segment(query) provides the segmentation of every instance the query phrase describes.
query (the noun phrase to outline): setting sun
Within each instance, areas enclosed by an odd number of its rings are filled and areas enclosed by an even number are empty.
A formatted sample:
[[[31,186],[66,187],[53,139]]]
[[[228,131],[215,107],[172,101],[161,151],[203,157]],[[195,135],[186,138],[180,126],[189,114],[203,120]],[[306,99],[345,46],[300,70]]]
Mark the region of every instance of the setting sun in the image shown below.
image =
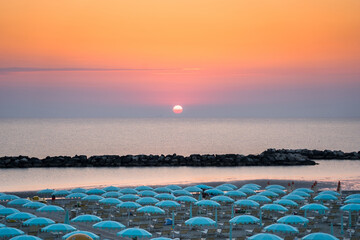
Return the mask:
[[[176,105],[173,107],[173,111],[175,114],[179,114],[182,113],[183,109],[182,106],[178,105]]]

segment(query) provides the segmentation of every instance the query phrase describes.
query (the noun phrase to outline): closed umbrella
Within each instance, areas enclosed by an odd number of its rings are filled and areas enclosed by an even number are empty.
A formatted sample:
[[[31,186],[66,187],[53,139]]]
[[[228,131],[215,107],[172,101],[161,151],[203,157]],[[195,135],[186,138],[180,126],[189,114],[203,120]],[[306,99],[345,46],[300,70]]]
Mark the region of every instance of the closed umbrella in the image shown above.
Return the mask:
[[[127,228],[117,233],[117,236],[133,238],[148,238],[152,237],[152,234],[149,232],[143,229],[139,228]]]
[[[2,227],[4,228],[0,228],[0,238],[8,237],[12,237],[20,235],[23,235],[24,233],[24,232],[16,228],[8,227]]]
[[[51,219],[43,217],[35,217],[37,218],[32,218],[27,220],[24,222],[23,223],[24,226],[47,226],[52,224],[56,224],[54,223],[56,222]]]
[[[67,234],[66,234],[61,238],[65,240],[66,239],[67,239],[72,236],[76,234],[83,234],[89,236],[91,239],[95,240],[99,240],[100,238],[99,236],[91,232],[85,231],[75,231],[71,232]]]

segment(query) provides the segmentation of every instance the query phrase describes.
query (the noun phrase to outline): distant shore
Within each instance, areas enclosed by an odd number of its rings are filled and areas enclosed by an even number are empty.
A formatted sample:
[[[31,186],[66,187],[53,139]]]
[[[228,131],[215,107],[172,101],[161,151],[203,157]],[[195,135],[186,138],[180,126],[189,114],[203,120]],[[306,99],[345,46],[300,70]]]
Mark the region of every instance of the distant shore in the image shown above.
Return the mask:
[[[203,155],[197,154],[193,154],[189,156],[175,155],[125,155],[121,156],[117,155],[105,155],[88,157],[84,155],[77,155],[73,157],[67,156],[61,156],[47,157],[43,159],[25,156],[5,156],[0,158],[0,168],[23,168],[56,167],[140,167],[183,166],[200,167],[211,166],[218,167],[241,166],[286,166],[309,165],[316,165],[315,160],[360,160],[360,151],[356,152],[344,153],[343,151],[319,150],[298,149],[294,150],[290,149],[269,149],[257,155],[225,154],[207,154]]]

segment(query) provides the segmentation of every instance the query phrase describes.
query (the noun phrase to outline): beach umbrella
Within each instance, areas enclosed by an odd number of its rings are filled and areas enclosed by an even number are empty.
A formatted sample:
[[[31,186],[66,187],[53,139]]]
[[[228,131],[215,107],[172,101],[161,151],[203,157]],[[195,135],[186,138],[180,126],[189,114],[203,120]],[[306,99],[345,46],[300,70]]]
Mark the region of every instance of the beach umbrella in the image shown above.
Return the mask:
[[[273,192],[279,195],[286,195],[286,192],[280,189],[276,188],[271,188],[266,191],[269,191]]]
[[[260,185],[252,183],[248,183],[250,184],[246,184],[241,187],[242,188],[249,188],[254,190],[258,190],[262,187]]]
[[[344,202],[344,203],[349,204],[360,204],[360,198],[352,198],[354,199],[349,199]]]
[[[24,226],[46,226],[52,224],[56,224],[54,223],[56,222],[51,219],[43,217],[37,217],[29,219],[24,222],[23,223]]]
[[[110,191],[111,192],[107,192],[101,195],[102,197],[107,198],[117,198],[123,195],[122,193]]]
[[[259,207],[260,205],[259,203],[252,200],[246,199],[241,199],[243,200],[239,200],[235,202],[234,201],[234,205],[242,207],[248,207],[246,208],[255,207]]]
[[[277,204],[266,204],[264,205],[259,209],[267,211],[272,211],[285,212],[289,210],[281,205]]]
[[[297,207],[298,205],[297,203],[291,200],[287,199],[280,199],[273,202],[273,203],[285,206]]]
[[[41,202],[30,202],[25,204],[24,203],[23,207],[33,209],[37,209],[45,206],[47,205]]]
[[[290,193],[296,195],[306,198],[304,197],[308,197],[312,196],[308,193],[301,191],[297,191]]]
[[[23,235],[24,233],[24,232],[16,228],[8,227],[2,227],[4,228],[0,228],[0,238],[8,237],[12,237],[20,235]]]
[[[309,221],[307,218],[297,215],[287,215],[277,220],[277,223],[290,224],[302,224],[306,225]]]
[[[120,189],[119,192],[123,194],[138,194],[139,192],[134,189],[130,188],[123,188],[125,189]]]
[[[307,211],[317,211],[322,214],[326,211],[324,210],[329,210],[329,208],[321,204],[311,203],[312,204],[308,204],[301,207],[300,210],[304,210],[305,212],[304,217],[306,217],[306,215]]]
[[[261,192],[256,195],[259,195],[269,197],[277,197],[280,195],[272,191],[268,190],[265,191]]]
[[[163,200],[165,201],[161,201],[155,204],[155,206],[163,208],[174,208],[182,206],[178,203],[174,201],[170,200]]]
[[[234,190],[234,189],[228,186],[224,185],[219,185],[221,186],[217,186],[216,189],[226,192],[224,191],[230,191]]]
[[[276,223],[265,227],[264,229],[266,232],[270,232],[277,233],[275,232],[286,233],[295,234],[299,233],[298,229],[290,225],[281,223]]]
[[[145,190],[140,192],[139,191],[139,195],[142,197],[153,197],[159,194],[154,191],[150,190]]]
[[[215,196],[220,195],[224,195],[224,192],[216,188],[211,189],[205,190],[205,193],[211,195]]]
[[[159,200],[155,198],[151,197],[145,197],[141,198],[135,201],[138,203],[142,205],[153,205],[159,202]]]
[[[329,234],[320,232],[316,232],[318,233],[312,233],[307,235],[302,238],[302,240],[339,240],[339,239]]]
[[[211,200],[202,200],[198,201],[194,204],[198,206],[209,207],[215,208],[215,221],[217,225],[217,208],[221,206],[220,204],[215,201]]]
[[[149,190],[153,190],[153,188],[148,186],[139,186],[135,188],[135,190],[140,191]]]
[[[198,201],[194,198],[189,196],[178,196],[180,197],[176,197],[175,200],[179,202],[192,203],[196,202]]]
[[[190,186],[183,189],[191,193],[195,192],[193,193],[199,193],[203,192],[203,189],[196,186]]]
[[[139,228],[127,228],[117,233],[117,236],[133,238],[148,238],[152,237],[152,234],[149,232],[143,229]]]
[[[46,206],[39,208],[35,211],[39,212],[65,212],[65,210],[61,207],[54,205],[46,205]]]
[[[118,199],[122,201],[135,201],[139,199],[140,199],[140,197],[136,195],[132,194],[126,194],[124,195],[119,197]]]
[[[353,194],[349,195],[344,199],[348,200],[349,199],[360,198],[360,193],[358,194]]]
[[[23,206],[24,204],[32,202],[33,201],[27,200],[29,199],[20,198],[19,199],[15,199],[8,202],[7,205],[12,206]]]
[[[276,235],[268,233],[260,233],[255,235],[254,235],[250,237],[248,237],[248,240],[282,240],[284,239]]]
[[[224,194],[226,196],[233,197],[237,198],[235,197],[246,197],[247,195],[243,192],[235,190],[231,191],[229,191]]]
[[[281,185],[273,184],[274,185],[269,185],[264,188],[266,189],[270,189],[274,188],[282,190],[283,190],[287,189],[285,187]]]
[[[20,212],[19,210],[12,208],[2,208],[4,209],[0,209],[0,216],[6,216],[11,215],[11,214]]]
[[[126,226],[118,222],[114,221],[102,221],[100,222],[99,222],[93,225],[93,228],[102,229],[121,230],[126,228]]]
[[[330,190],[326,190],[328,191],[323,191],[319,193],[319,195],[326,194],[328,194],[336,196],[340,196],[340,194],[338,192]]]
[[[35,236],[29,235],[21,235],[14,237],[9,240],[43,240],[40,238]]]
[[[174,191],[175,190],[180,190],[183,188],[177,185],[167,185],[166,188],[170,188],[169,189]]]
[[[272,202],[271,199],[268,198],[268,197],[260,195],[254,195],[247,198],[247,199],[255,201],[261,203],[268,203]]]
[[[109,187],[104,187],[103,190],[107,192],[117,192],[121,189],[120,188],[113,186],[107,186]]]
[[[156,199],[161,200],[175,200],[175,196],[171,194],[165,193],[161,193],[163,194],[157,194],[155,197]]]
[[[295,194],[289,194],[287,195],[282,197],[281,199],[286,199],[291,200],[297,202],[301,202],[305,201],[305,198]]]
[[[85,215],[81,215],[76,217],[71,220],[71,222],[99,222],[103,220],[99,217],[94,215],[88,214],[83,214]]]
[[[70,191],[64,190],[57,190],[59,191],[55,191],[51,194],[54,195],[56,197],[64,197],[70,194]]]
[[[331,194],[321,194],[319,195],[315,197],[314,196],[314,200],[321,201],[321,203],[324,201],[329,201],[338,200],[337,197]]]
[[[51,189],[43,189],[36,192],[38,193],[36,194],[41,195],[48,195],[48,196],[52,195],[55,190]]]
[[[207,217],[194,217],[192,218],[191,218],[186,221],[185,220],[185,225],[190,226],[202,226],[200,227],[207,226],[205,227],[212,226],[216,226],[216,222],[213,220]]]
[[[6,227],[7,226],[1,223],[0,224],[0,228]]]
[[[154,206],[143,206],[145,207],[141,207],[136,210],[136,211],[141,213],[158,214],[165,214],[165,211],[158,207]]]
[[[122,203],[122,201],[116,198],[107,198],[100,200],[99,203],[107,205],[116,205]]]
[[[11,195],[4,195],[0,196],[0,201],[6,202],[4,201],[9,201],[17,199],[19,199],[19,197],[15,195],[13,195],[9,194]]]
[[[123,202],[117,205],[115,205],[119,208],[132,209],[136,209],[141,207],[142,206],[138,203],[129,201],[127,202]]]
[[[257,218],[251,215],[239,215],[241,216],[237,216],[233,218],[229,221],[232,224],[256,224],[260,222],[261,221]]]
[[[52,232],[57,233],[64,232],[70,232],[78,230],[74,227],[68,224],[59,223],[55,223],[47,226],[41,229],[42,232]]]
[[[86,193],[72,193],[68,195],[64,198],[69,199],[81,199],[89,195],[85,194]]]
[[[171,193],[172,191],[172,190],[166,187],[157,187],[159,188],[155,188],[154,191],[158,193]]]
[[[107,191],[101,190],[103,189],[93,188],[95,189],[90,189],[85,192],[86,194],[91,195],[101,195],[105,193]]]
[[[17,212],[19,213],[14,213],[10,215],[9,214],[6,218],[6,220],[16,220],[14,221],[21,220],[19,221],[27,220],[32,218],[36,218],[36,216],[30,213],[24,212]]]
[[[255,195],[256,193],[253,189],[247,188],[241,188],[236,191],[239,191],[245,193],[247,195]]]
[[[0,209],[6,208],[2,205],[0,205]]]
[[[99,202],[100,200],[104,199],[104,198],[98,195],[88,195],[81,199],[83,201],[95,202]]]
[[[83,234],[88,236],[92,239],[95,240],[99,240],[100,238],[99,236],[91,232],[85,231],[73,231],[75,232],[71,232],[66,234],[61,238],[65,240],[66,239],[76,234]]]
[[[74,189],[73,189],[69,192],[74,193],[86,193],[87,189],[81,188],[76,188]]]
[[[226,186],[232,188],[232,190],[236,190],[238,187],[232,184],[228,183],[225,183],[219,186]]]
[[[174,196],[189,196],[191,197],[192,195],[189,191],[181,189],[182,190],[174,190],[173,193]]]
[[[216,197],[212,197],[211,200],[218,202],[222,202],[226,203],[224,202],[231,203],[235,201],[235,200],[227,196],[214,196]]]
[[[201,188],[199,189],[205,190],[213,188],[213,187],[203,184],[198,184],[200,185],[196,185],[196,187]]]
[[[344,211],[348,211],[349,213],[349,227],[351,227],[351,212],[359,212],[360,210],[360,204],[349,204],[345,205],[341,207],[340,206],[340,210]],[[343,216],[342,214],[341,216],[341,220],[342,220]]]
[[[296,189],[292,192],[301,191],[308,193],[314,193],[314,191],[308,188],[298,188]]]

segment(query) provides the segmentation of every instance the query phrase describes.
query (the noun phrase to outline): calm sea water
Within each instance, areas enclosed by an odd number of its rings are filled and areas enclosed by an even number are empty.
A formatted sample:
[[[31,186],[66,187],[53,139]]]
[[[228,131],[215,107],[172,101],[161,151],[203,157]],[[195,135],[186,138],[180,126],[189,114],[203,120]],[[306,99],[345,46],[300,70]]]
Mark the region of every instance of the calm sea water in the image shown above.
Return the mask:
[[[176,154],[188,155],[194,153],[226,153],[257,154],[268,148],[292,148],[325,149],[349,151],[360,151],[360,119],[222,119],[0,119],[0,156],[9,155],[25,155],[38,157],[83,154],[87,155],[114,154]],[[320,161],[320,165],[314,166],[290,167],[248,167],[226,168],[192,168],[188,167],[172,168],[104,168],[8,169],[0,169],[0,191],[13,191],[34,190],[48,187],[57,188],[66,188],[82,186],[89,187],[104,185],[133,186],[144,184],[152,185],[181,184],[196,182],[231,181],[261,179],[269,179],[335,181],[342,180],[346,189],[360,189],[360,161]]]

